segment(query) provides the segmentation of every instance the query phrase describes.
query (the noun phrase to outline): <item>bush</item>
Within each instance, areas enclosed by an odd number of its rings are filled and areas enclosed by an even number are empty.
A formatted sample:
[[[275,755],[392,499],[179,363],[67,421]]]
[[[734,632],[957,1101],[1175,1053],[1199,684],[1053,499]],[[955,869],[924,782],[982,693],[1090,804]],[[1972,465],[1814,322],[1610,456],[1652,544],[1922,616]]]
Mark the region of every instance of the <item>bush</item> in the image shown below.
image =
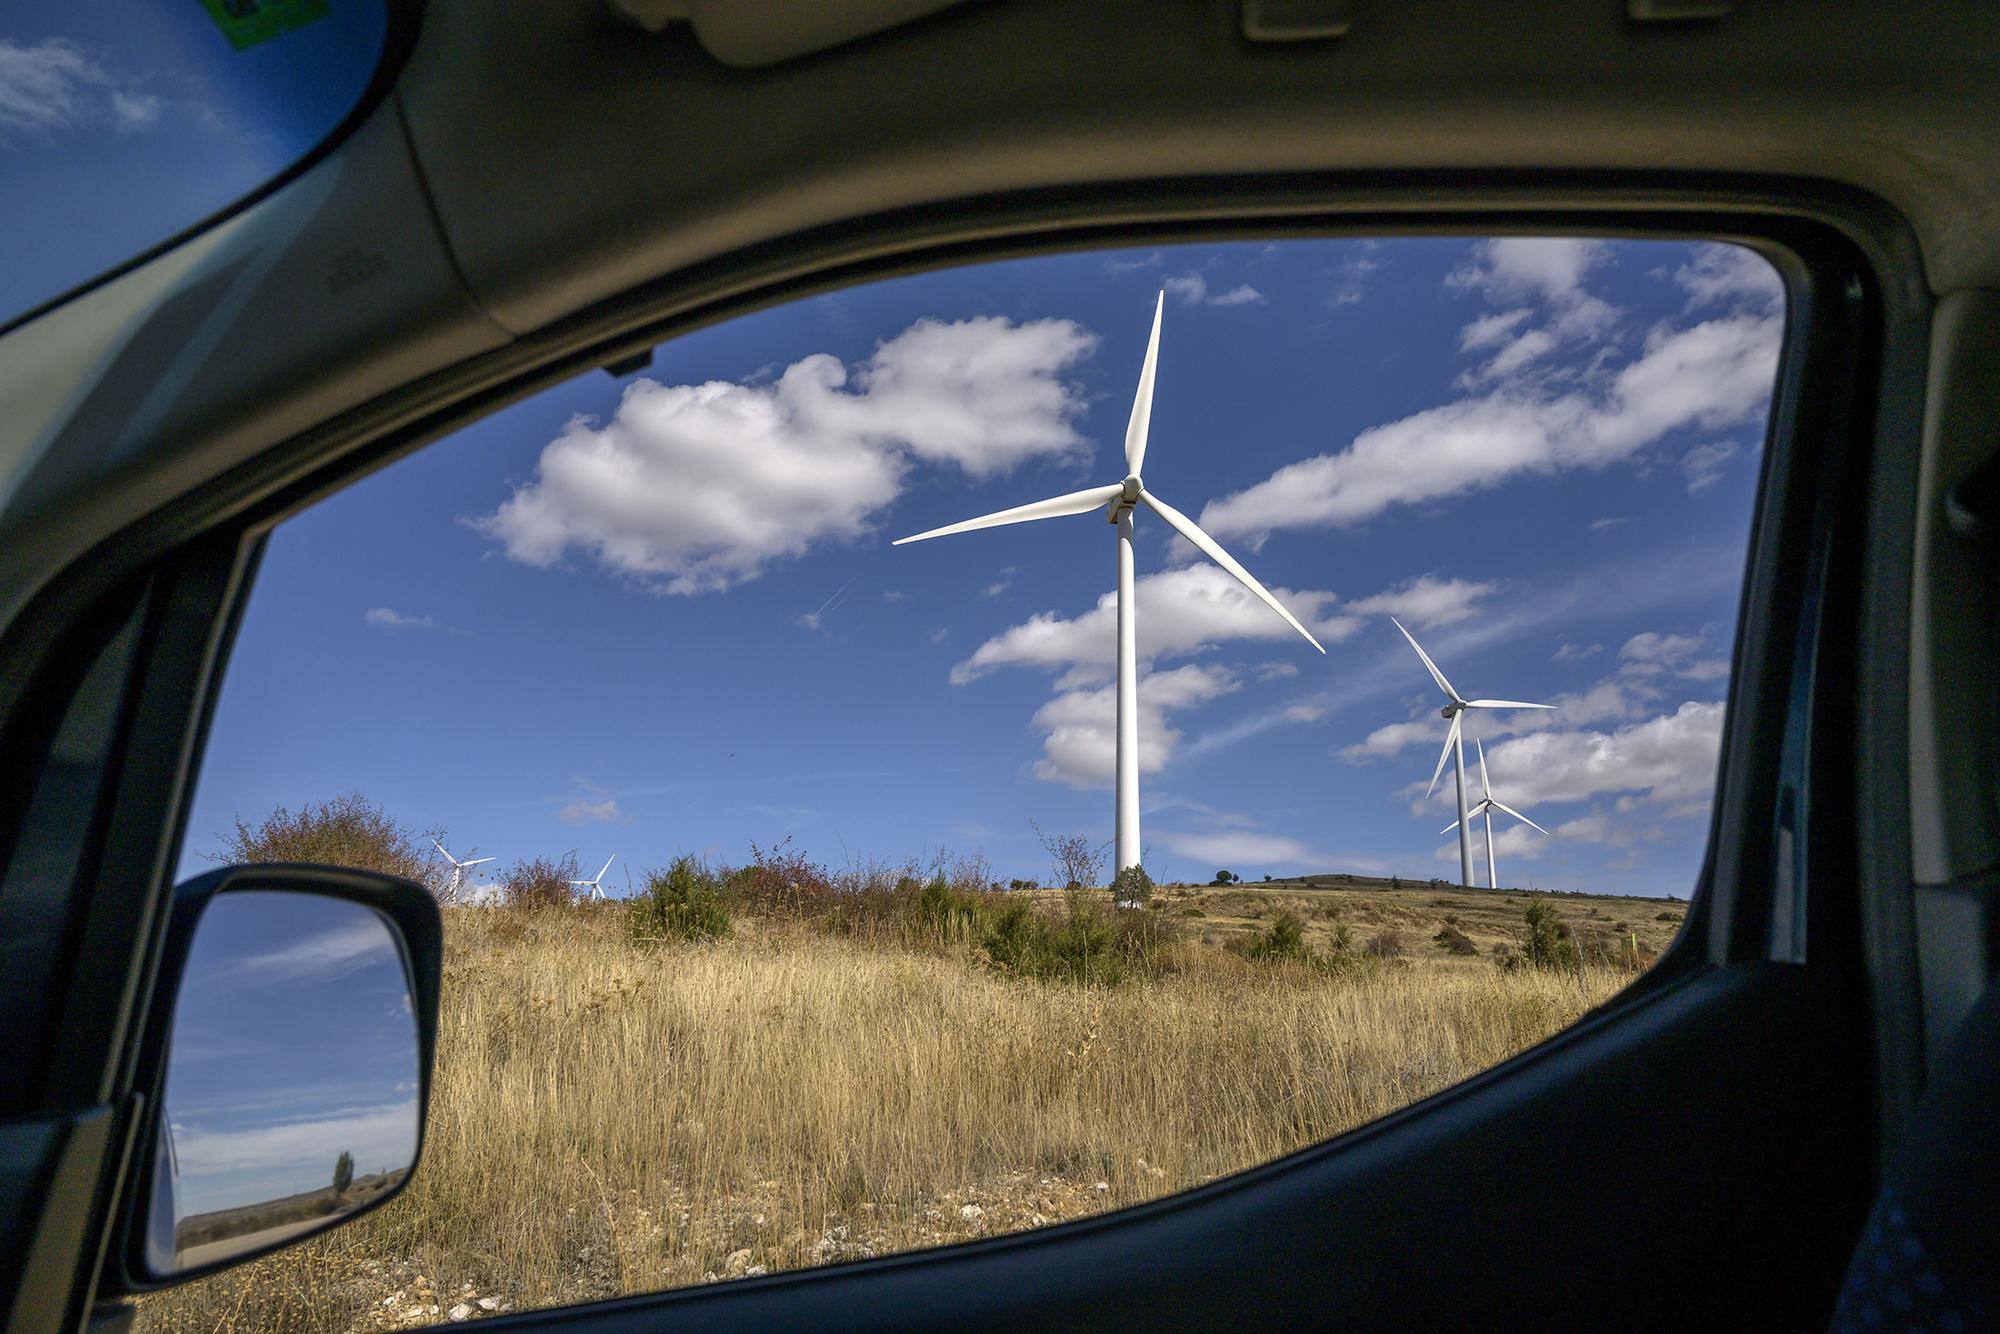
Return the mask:
[[[954,887],[942,876],[936,876],[905,897],[902,918],[907,943],[949,947],[977,936],[983,904],[978,894]]]
[[[1683,919],[1683,915],[1669,911],[1663,911],[1656,916],[1655,920],[1660,922],[1673,923],[1680,923]]]
[[[573,852],[558,860],[540,858],[516,863],[504,873],[499,883],[501,903],[512,910],[534,912],[574,906],[575,886],[571,883],[580,877]]]
[[[1365,952],[1370,958],[1387,959],[1404,958],[1408,952],[1405,940],[1401,933],[1392,929],[1385,929],[1371,938],[1365,948]]]
[[[1454,955],[1466,956],[1478,954],[1478,947],[1455,923],[1447,922],[1432,938],[1433,942]]]
[[[1134,864],[1119,871],[1114,878],[1111,887],[1113,904],[1119,906],[1133,906],[1147,902],[1151,897],[1154,885],[1150,877],[1140,864]]]
[[[836,886],[824,866],[812,861],[800,850],[788,850],[789,836],[767,850],[751,844],[752,864],[729,873],[724,883],[724,889],[748,911],[765,916],[803,920],[823,917],[835,907]]]
[[[1521,953],[1526,966],[1547,970],[1576,968],[1580,961],[1578,949],[1569,926],[1561,921],[1552,904],[1542,901],[1535,901],[1528,904],[1524,912],[1526,930],[1521,943]]]
[[[1165,967],[1167,948],[1182,936],[1178,921],[1141,910],[1109,908],[1086,894],[1071,894],[1062,917],[1052,917],[1019,900],[992,907],[979,904],[980,945],[989,963],[998,970],[1024,977],[1089,986],[1113,986],[1133,975],[1154,975]]]
[[[1304,940],[1301,922],[1295,914],[1288,911],[1280,914],[1263,934],[1250,944],[1246,952],[1249,958],[1262,962],[1290,962],[1310,964],[1314,960],[1313,952]]]
[[[643,891],[630,902],[626,910],[627,935],[638,944],[671,940],[704,941],[725,938],[731,931],[730,914],[717,876],[691,856],[679,856],[664,870],[647,871]]]
[[[1342,923],[1336,925],[1332,936],[1331,952],[1337,959],[1351,956],[1353,949],[1353,933],[1348,925]]]
[[[1232,872],[1225,869],[1216,872],[1211,883],[1216,886],[1225,886],[1240,879]]]
[[[442,829],[418,834],[402,826],[382,807],[356,793],[316,805],[307,804],[295,812],[279,805],[254,827],[239,819],[213,860],[227,864],[256,863],[307,863],[346,867],[392,875],[426,884],[438,895],[446,882],[436,877],[436,861],[422,841],[443,835]]]

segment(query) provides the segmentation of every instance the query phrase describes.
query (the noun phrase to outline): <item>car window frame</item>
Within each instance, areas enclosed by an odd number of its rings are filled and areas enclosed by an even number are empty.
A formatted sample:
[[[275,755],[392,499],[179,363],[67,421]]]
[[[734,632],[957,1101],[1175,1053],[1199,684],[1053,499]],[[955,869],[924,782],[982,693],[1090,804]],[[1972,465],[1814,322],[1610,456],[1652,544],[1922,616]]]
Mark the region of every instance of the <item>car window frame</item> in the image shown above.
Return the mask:
[[[880,218],[732,256],[732,262],[664,280],[272,448],[231,474],[186,494],[72,564],[0,638],[74,620],[79,589],[99,594],[146,571],[187,593],[187,624],[208,623],[205,649],[169,665],[179,690],[157,690],[186,743],[152,775],[153,790],[118,793],[97,829],[135,851],[150,846],[156,878],[177,850],[227,647],[263,537],[288,515],[485,414],[577,373],[623,361],[676,335],[786,301],[902,272],[1058,250],[1281,236],[1578,234],[1733,241],[1765,253],[1787,281],[1788,327],[1765,449],[1708,848],[1681,934],[1652,970],[1607,1006],[1530,1052],[1370,1125],[1258,1167],[1251,1174],[1280,1173],[1498,1078],[1547,1047],[1577,1038],[1712,969],[1767,957],[1769,903],[1741,893],[1747,865],[1768,860],[1769,831],[1744,827],[1745,817],[1769,808],[1783,769],[1782,735],[1797,645],[1787,641],[1806,588],[1784,589],[1785,560],[1829,556],[1826,526],[1800,520],[1798,496],[1773,491],[1770,470],[1786,462],[1792,482],[1816,496],[1823,489],[1793,455],[1800,426],[1816,414],[1874,480],[1878,438],[1899,394],[1922,393],[1920,337],[1929,303],[1906,224],[1869,196],[1795,181],[1696,181],[1626,173],[1471,180],[1416,174],[1334,190],[1324,179],[1262,182],[1262,196],[1242,183],[1165,182],[1145,191],[1104,189],[985,202],[900,220],[901,231]],[[1869,488],[1866,577],[1875,600],[1862,604],[1890,651],[1863,654],[1854,679],[1880,683],[1909,622],[1897,635],[1895,565],[1874,560],[1909,515],[1895,478]],[[1877,691],[1858,730],[1884,767],[1868,771],[1861,816],[1887,839],[1856,850],[1869,863],[1894,865],[1898,846],[1889,793],[1899,771],[1897,694]],[[1893,977],[1895,947],[1879,941],[1884,922],[1856,926],[1878,984]],[[1808,893],[1816,929],[1845,931],[1846,913]],[[116,910],[101,879],[86,917]],[[142,966],[132,977],[140,1012],[151,985]],[[143,653],[142,680],[154,680],[164,665]],[[206,572],[190,585],[174,581],[184,567]],[[157,899],[168,887],[159,879],[139,890]],[[1773,545],[1766,524],[1782,528],[1785,542]]]

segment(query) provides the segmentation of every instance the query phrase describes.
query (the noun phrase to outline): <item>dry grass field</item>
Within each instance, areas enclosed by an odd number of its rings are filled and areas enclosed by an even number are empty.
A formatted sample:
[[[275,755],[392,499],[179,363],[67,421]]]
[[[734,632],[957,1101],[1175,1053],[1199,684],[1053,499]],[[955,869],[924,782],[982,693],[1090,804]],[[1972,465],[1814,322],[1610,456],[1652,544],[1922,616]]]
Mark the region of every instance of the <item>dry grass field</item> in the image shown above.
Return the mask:
[[[591,1299],[895,1252],[1071,1219],[1183,1189],[1326,1138],[1450,1085],[1544,1038],[1630,982],[1631,964],[1502,971],[1492,948],[1519,936],[1526,894],[1354,883],[1319,890],[1298,883],[1161,890],[1150,912],[1185,924],[1153,974],[1105,988],[1003,976],[968,946],[918,949],[844,938],[781,921],[742,920],[724,941],[644,947],[630,942],[616,906],[530,913],[450,909],[439,1057],[424,1161],[405,1195],[367,1218],[273,1257],[141,1303],[141,1330],[372,1330]],[[1648,959],[1674,935],[1679,903],[1564,896],[1549,899],[1583,939],[1616,931]],[[1347,928],[1352,959],[1341,969],[1252,960],[1234,948],[1289,910],[1319,950]],[[1432,939],[1453,918],[1478,952],[1458,955]]]

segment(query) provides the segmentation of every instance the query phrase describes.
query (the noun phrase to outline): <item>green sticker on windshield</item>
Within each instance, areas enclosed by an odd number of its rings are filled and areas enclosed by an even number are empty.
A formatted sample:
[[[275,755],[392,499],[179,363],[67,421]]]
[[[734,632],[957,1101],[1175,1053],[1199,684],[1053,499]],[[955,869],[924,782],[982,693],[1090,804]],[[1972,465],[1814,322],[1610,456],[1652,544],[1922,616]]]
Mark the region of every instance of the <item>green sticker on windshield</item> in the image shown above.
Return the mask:
[[[328,15],[329,9],[326,0],[200,0],[203,6],[234,48],[241,51]]]

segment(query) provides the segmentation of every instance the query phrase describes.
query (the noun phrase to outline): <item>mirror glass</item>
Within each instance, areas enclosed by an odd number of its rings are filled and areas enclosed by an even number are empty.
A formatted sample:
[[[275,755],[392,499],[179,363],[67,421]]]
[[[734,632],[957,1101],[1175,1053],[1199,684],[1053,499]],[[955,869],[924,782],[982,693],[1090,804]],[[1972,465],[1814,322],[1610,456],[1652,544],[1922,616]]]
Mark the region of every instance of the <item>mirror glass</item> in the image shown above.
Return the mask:
[[[174,1014],[148,1233],[148,1265],[160,1276],[205,1266],[333,1225],[397,1189],[415,1162],[420,1124],[419,1032],[399,932],[382,913],[350,901],[295,892],[244,890],[217,895],[198,924]]]

